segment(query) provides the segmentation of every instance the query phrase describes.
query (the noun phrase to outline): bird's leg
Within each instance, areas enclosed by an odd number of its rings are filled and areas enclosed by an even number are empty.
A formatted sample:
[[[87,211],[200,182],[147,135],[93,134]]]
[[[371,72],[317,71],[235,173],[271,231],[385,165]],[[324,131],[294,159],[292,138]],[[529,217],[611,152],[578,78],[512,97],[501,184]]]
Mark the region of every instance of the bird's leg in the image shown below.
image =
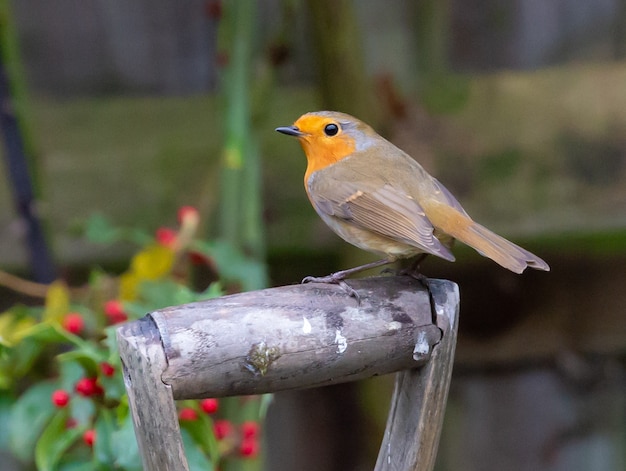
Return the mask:
[[[421,274],[420,269],[420,263],[429,255],[426,253],[422,253],[415,257],[411,262],[408,268],[397,269],[391,268],[386,268],[380,273],[389,273],[398,276],[407,275],[405,276],[410,276],[421,281],[425,277]]]
[[[429,285],[429,279],[424,275],[420,271],[420,265],[427,256],[429,254],[422,253],[413,260],[410,266],[400,271],[399,274],[409,276],[417,280],[430,292]]]
[[[368,269],[374,268],[391,263],[392,261],[388,259],[382,259],[380,260],[344,270],[339,271],[323,277],[318,277],[308,276],[303,279],[302,283],[314,282],[338,284],[339,282],[352,275]]]
[[[385,258],[380,260],[344,270],[339,271],[323,277],[318,277],[308,276],[303,279],[301,283],[307,283],[312,282],[337,284],[343,288],[350,296],[355,297],[358,301],[359,297],[355,290],[352,288],[344,281],[347,277],[359,272],[391,263],[393,261]]]

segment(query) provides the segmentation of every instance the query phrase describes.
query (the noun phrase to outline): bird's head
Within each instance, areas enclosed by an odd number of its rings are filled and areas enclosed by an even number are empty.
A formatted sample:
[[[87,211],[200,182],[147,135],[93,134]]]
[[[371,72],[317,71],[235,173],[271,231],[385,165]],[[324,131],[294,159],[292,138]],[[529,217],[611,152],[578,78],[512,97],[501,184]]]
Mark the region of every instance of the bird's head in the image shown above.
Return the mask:
[[[298,138],[306,155],[308,162],[307,171],[305,175],[305,182],[311,173],[341,160],[357,151],[363,150],[373,143],[373,138],[378,136],[371,127],[354,117],[344,113],[329,111],[320,111],[303,114],[292,126],[278,127],[276,131]]]

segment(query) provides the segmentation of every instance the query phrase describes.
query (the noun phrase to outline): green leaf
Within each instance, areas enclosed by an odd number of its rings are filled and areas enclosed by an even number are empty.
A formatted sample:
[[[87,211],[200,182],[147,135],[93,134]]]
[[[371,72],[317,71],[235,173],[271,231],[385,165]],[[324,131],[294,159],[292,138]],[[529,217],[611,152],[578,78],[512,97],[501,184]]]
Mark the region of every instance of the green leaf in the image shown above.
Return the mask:
[[[220,276],[227,280],[240,282],[245,291],[263,288],[267,286],[266,271],[263,263],[247,256],[240,251],[231,243],[227,241],[214,241],[210,242],[198,242],[197,246],[200,251],[214,260],[218,268]]]
[[[0,360],[0,387],[5,388],[9,388],[14,384],[16,380],[20,379],[26,374],[31,371],[32,365],[39,356],[44,346],[38,342],[27,339],[22,341],[13,348],[7,351],[7,355]]]
[[[11,413],[12,407],[15,401],[13,394],[7,391],[0,391],[0,450],[4,450],[8,448],[9,442],[9,437]]]
[[[114,426],[114,420],[112,412],[106,409],[101,409],[97,420],[95,424],[96,438],[93,449],[96,462],[105,469],[113,469],[114,467],[115,455],[112,448],[112,436],[115,429]]]
[[[125,309],[129,313],[131,318],[140,318],[144,316],[148,313],[165,307],[190,303],[218,297],[224,294],[220,283],[213,283],[204,291],[198,293],[185,286],[170,280],[162,280],[160,281],[142,281],[139,286],[139,300],[134,302],[128,302],[124,303]]]
[[[39,471],[51,471],[55,470],[59,462],[65,453],[83,433],[85,429],[81,427],[76,427],[69,429],[66,426],[69,415],[67,409],[59,409],[56,413],[43,432],[35,447],[35,461]]]
[[[99,213],[95,213],[86,220],[84,224],[84,235],[89,241],[103,244],[117,242],[121,236],[121,230],[112,226],[108,219],[103,215]]]
[[[59,384],[61,388],[67,391],[72,391],[77,381],[85,376],[85,370],[79,363],[67,361],[68,362],[59,362]]]
[[[60,362],[78,362],[88,374],[93,375],[97,373],[99,364],[107,358],[106,353],[98,350],[95,346],[87,342],[83,347],[83,348],[72,350],[62,354],[57,355],[57,360]]]
[[[77,337],[62,329],[56,327],[51,323],[43,322],[45,323],[40,323],[34,326],[24,333],[24,339],[31,339],[41,343],[58,343],[71,342],[68,336]]]
[[[200,293],[196,293],[195,301],[201,301],[216,298],[224,295],[224,291],[222,285],[218,282],[212,282],[206,289]]]
[[[161,281],[145,281],[141,282],[139,290],[139,296],[144,302],[142,305],[143,313],[149,312],[166,307],[174,305],[179,305],[193,302],[196,298],[196,294],[192,290],[185,286],[170,280],[165,280]]]
[[[32,453],[38,438],[44,428],[50,420],[54,413],[58,411],[51,402],[51,394],[56,389],[55,384],[48,382],[44,382],[35,385],[25,392],[14,405],[10,420],[10,446],[13,453],[21,460],[28,463],[32,458]]]
[[[92,460],[86,461],[84,459],[74,458],[68,462],[60,463],[56,471],[89,471],[96,470],[96,467]]]
[[[96,407],[92,399],[84,397],[78,395],[74,395],[69,404],[69,408],[71,417],[76,420],[78,427],[88,428],[92,422],[94,416],[96,412]]]
[[[186,456],[189,466],[190,471],[211,471],[214,469],[213,465],[203,450],[189,432],[186,428],[181,428],[181,434]]]
[[[108,358],[106,359],[109,363],[114,364],[119,362],[119,353],[116,335],[119,325],[116,325],[105,328],[105,337],[102,342],[108,352]]]
[[[120,370],[122,365],[114,366],[117,370],[115,374],[110,377],[102,375],[100,376],[99,381],[104,390],[106,400],[111,401],[121,401],[123,396],[125,396],[126,392],[123,382],[122,376]]]
[[[196,446],[200,447],[204,453],[210,457],[213,464],[217,467],[220,457],[219,445],[213,431],[213,421],[211,417],[203,412],[199,412],[197,420],[191,421],[180,421],[181,430],[185,430],[194,441]],[[187,406],[197,410],[197,401],[181,401],[180,404],[183,407]]]
[[[95,213],[84,222],[83,227],[84,235],[89,241],[102,244],[109,244],[122,241],[127,241],[139,245],[147,245],[153,238],[140,229],[130,229],[114,227],[108,219],[100,213]]]
[[[28,331],[36,322],[36,321],[27,309],[23,307],[15,307],[10,310],[2,313],[0,313],[0,343],[8,348],[20,342],[23,337],[23,333]]]
[[[142,465],[134,430],[132,416],[129,412],[121,422],[119,428],[112,433],[111,444],[113,453],[116,458],[115,462],[116,466],[127,471],[142,471]]]
[[[11,349],[9,345],[1,339],[0,340],[0,359],[5,358],[7,357]]]
[[[63,343],[68,343],[73,345],[82,350],[93,350],[92,344],[78,336],[67,331],[55,322],[52,323],[44,322],[36,325],[26,331],[23,335],[24,340],[28,339],[33,340],[40,344]]]

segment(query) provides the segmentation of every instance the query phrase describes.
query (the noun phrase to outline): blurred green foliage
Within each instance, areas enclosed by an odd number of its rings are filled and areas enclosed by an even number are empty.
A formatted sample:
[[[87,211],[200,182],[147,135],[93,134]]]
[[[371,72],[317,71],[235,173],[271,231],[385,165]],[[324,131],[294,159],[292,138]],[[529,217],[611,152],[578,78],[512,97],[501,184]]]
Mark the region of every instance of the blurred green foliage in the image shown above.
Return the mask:
[[[115,339],[116,324],[127,319],[137,319],[149,312],[163,307],[208,299],[222,294],[224,285],[234,284],[245,287],[258,283],[259,265],[228,244],[195,239],[199,221],[195,210],[186,207],[177,230],[162,228],[153,236],[136,229],[119,228],[112,225],[102,216],[96,215],[87,222],[84,233],[93,236],[95,242],[110,243],[126,240],[141,243],[126,272],[117,277],[94,268],[85,287],[69,288],[59,280],[48,288],[44,307],[16,306],[0,315],[0,424],[6,425],[0,445],[24,463],[34,463],[38,470],[110,469],[131,470],[142,469],[123,381],[121,365]],[[197,413],[194,420],[181,420],[183,440],[191,470],[215,470],[225,459],[238,457],[242,438],[236,435],[219,440],[214,433],[216,416],[203,412],[198,401],[179,401],[179,409],[194,409]],[[194,271],[199,267],[214,272],[216,280],[199,290],[193,286],[197,283]],[[258,421],[265,412],[266,403],[257,401],[248,414]],[[55,403],[54,393],[60,391],[68,394],[67,404]],[[95,440],[92,446],[85,442],[87,431],[95,431]],[[227,418],[235,423],[240,419],[232,415]]]

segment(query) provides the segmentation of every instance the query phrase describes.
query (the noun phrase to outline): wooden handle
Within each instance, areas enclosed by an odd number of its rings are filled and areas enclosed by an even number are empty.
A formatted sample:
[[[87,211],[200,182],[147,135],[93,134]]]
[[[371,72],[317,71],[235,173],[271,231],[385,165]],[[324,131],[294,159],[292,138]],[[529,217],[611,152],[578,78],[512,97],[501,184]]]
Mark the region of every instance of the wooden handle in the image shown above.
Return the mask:
[[[441,342],[434,348],[431,360],[422,368],[398,372],[385,431],[374,471],[430,471],[434,469],[443,422],[451,377],[458,329],[459,303],[458,287],[454,283],[446,282],[431,287],[434,308],[437,312],[437,323],[445,332]]]
[[[419,282],[408,277],[380,277],[348,281],[360,296],[360,303],[337,285],[317,284],[295,285],[240,294],[160,310],[118,328],[117,335],[131,411],[144,467],[152,471],[176,471],[189,469],[184,453],[174,400],[252,394],[338,383],[400,370],[376,471],[427,471],[433,469],[450,378],[458,319],[458,287],[452,282],[429,279],[429,291]]]
[[[430,358],[432,347],[441,339],[441,330],[433,324],[429,295],[420,282],[407,277],[381,277],[348,281],[360,296],[360,303],[337,285],[324,284],[293,285],[223,297],[203,302],[164,309],[150,314],[160,334],[167,362],[161,379],[172,388],[175,399],[182,399],[254,394],[340,383],[421,366]]]

